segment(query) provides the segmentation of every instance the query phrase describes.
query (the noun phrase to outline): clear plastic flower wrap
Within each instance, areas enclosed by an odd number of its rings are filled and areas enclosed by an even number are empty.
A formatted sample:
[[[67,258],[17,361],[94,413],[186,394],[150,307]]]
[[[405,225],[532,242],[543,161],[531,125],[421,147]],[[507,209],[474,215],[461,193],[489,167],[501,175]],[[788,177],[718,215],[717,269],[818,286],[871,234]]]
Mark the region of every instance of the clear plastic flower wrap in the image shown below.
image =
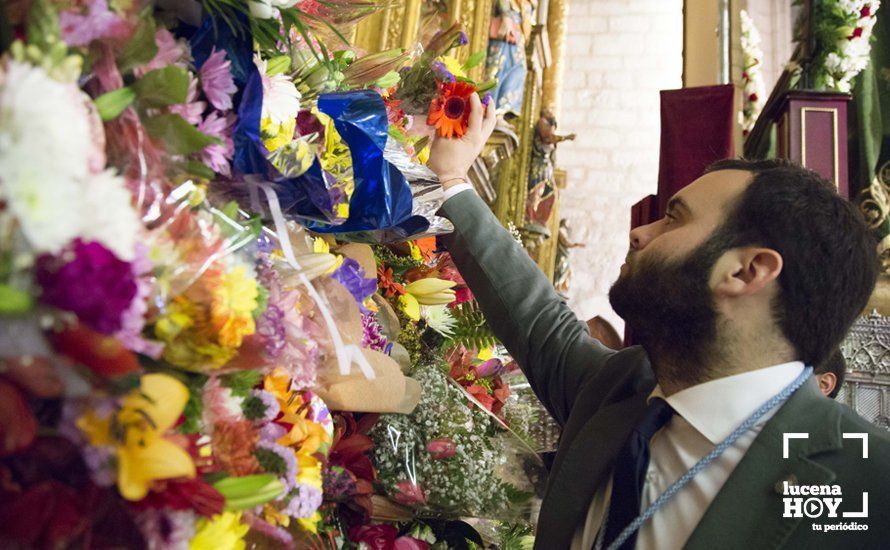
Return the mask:
[[[411,415],[382,415],[370,434],[375,444],[373,459],[377,468],[379,484],[390,499],[410,509],[418,517],[469,517],[511,519],[521,519],[529,516],[537,485],[542,478],[543,466],[537,454],[525,437],[510,428],[505,422],[485,408],[452,379],[440,366],[431,365],[418,368],[412,375],[422,386],[421,402]],[[507,409],[513,405],[508,400]]]

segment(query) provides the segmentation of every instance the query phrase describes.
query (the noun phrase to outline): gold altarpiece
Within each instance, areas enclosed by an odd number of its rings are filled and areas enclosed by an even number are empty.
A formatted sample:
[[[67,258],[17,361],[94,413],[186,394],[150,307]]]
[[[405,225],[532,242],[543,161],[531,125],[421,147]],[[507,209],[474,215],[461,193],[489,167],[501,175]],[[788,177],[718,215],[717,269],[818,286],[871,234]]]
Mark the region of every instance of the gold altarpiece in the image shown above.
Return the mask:
[[[526,226],[526,212],[527,188],[531,166],[534,130],[542,105],[549,105],[558,116],[560,87],[565,39],[567,0],[538,0],[530,34],[526,38],[526,77],[521,112],[510,121],[501,120],[469,176],[478,192],[505,226],[513,226],[523,233]],[[459,56],[464,58],[474,52],[487,50],[490,24],[494,0],[400,0],[387,9],[372,16],[358,26],[353,37],[353,44],[369,53],[396,48],[413,49],[425,33],[429,32],[434,19],[444,22],[459,21],[469,38],[469,47],[460,49]],[[553,277],[558,236],[559,216],[557,203],[553,209],[548,226],[551,236],[529,250],[548,277]],[[471,78],[482,80],[483,65],[471,70]],[[565,173],[557,170],[556,179],[560,187],[565,186]]]

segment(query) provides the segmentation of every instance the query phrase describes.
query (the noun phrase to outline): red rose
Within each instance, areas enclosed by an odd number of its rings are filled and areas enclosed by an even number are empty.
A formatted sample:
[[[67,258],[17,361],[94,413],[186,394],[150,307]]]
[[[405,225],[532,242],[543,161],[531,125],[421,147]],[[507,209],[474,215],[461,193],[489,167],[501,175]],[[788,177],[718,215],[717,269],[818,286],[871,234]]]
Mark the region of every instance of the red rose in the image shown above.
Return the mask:
[[[356,526],[349,530],[349,537],[352,542],[365,544],[372,550],[392,550],[395,546],[395,542],[399,531],[394,526],[387,524],[379,524],[373,525]]]
[[[861,37],[864,29],[861,27],[857,27],[853,32],[853,33],[847,38],[851,40],[855,38]]]
[[[754,102],[758,101],[758,97],[756,93],[752,93],[749,97],[749,101]]]
[[[865,5],[860,11],[860,18],[864,18],[869,17],[871,16],[871,12],[870,5]]]

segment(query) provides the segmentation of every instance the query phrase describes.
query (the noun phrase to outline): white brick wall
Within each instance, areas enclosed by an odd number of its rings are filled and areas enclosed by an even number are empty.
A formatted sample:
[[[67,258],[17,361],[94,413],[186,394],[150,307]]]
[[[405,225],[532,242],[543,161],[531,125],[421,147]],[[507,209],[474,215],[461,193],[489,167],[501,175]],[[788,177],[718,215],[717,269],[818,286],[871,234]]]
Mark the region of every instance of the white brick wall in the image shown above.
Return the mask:
[[[563,191],[560,214],[569,219],[574,240],[586,243],[586,248],[573,250],[573,276],[570,288],[570,305],[583,320],[602,314],[621,331],[624,325],[609,307],[607,293],[618,272],[627,250],[630,207],[641,198],[656,191],[659,142],[659,90],[681,87],[682,72],[682,0],[570,0],[566,56],[559,131],[578,133],[577,141],[562,143],[557,154],[557,165],[568,171],[568,188]]]

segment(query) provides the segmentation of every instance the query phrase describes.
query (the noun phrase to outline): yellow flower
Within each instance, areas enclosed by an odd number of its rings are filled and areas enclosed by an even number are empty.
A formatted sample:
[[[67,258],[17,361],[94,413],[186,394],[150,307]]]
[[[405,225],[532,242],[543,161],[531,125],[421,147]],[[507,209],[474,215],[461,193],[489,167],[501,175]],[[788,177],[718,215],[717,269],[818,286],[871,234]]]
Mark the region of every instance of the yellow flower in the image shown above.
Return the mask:
[[[487,347],[482,349],[481,349],[477,355],[477,358],[483,361],[487,361],[493,357],[493,347]]]
[[[398,301],[398,305],[405,315],[415,322],[420,320],[420,313],[421,315],[420,305],[416,297],[410,294],[404,294],[399,296]]]
[[[211,326],[218,335],[218,341],[223,346],[233,348],[240,347],[244,336],[253,334],[255,330],[253,311],[258,307],[257,300],[258,295],[256,279],[248,276],[245,266],[239,266],[220,276],[217,283],[211,286]]]
[[[286,423],[292,423],[291,429],[277,440],[277,444],[298,448],[300,454],[311,454],[317,452],[331,441],[327,432],[322,425],[311,420],[305,417],[305,411],[298,414],[285,414],[281,420]],[[295,401],[301,401],[297,398]]]
[[[243,538],[249,530],[249,526],[240,522],[242,513],[224,512],[210,519],[202,518],[197,522],[195,535],[190,542],[190,550],[242,550],[246,547]]]
[[[452,281],[444,280],[436,278],[423,278],[405,285],[406,292],[414,297],[419,304],[426,305],[445,305],[455,301],[455,293],[452,289],[457,284]]]
[[[322,466],[320,461],[312,455],[300,452],[297,456],[298,460],[299,472],[297,476],[297,482],[304,484],[309,485],[321,490],[323,486]]]
[[[264,377],[264,389],[273,395],[277,400],[282,411],[288,410],[287,409],[291,393],[291,378],[283,368],[276,368],[269,374]]]
[[[410,252],[412,259],[417,260],[422,260],[422,254],[420,248],[412,241],[408,242]]]
[[[317,533],[317,526],[321,520],[321,516],[320,512],[316,511],[313,515],[308,518],[300,518],[296,520],[300,528],[304,531],[309,532],[314,534]]]
[[[426,164],[429,160],[430,152],[430,146],[426,146],[418,152],[416,156],[418,161],[422,164]]]
[[[291,517],[282,512],[274,506],[270,504],[265,504],[263,508],[263,516],[266,522],[274,526],[289,527]]]
[[[270,153],[287,145],[293,141],[296,127],[296,118],[291,118],[280,124],[276,124],[268,117],[261,120],[261,135],[264,140],[264,144]]]
[[[217,368],[228,362],[235,355],[235,349],[219,345],[217,332],[210,328],[207,308],[200,303],[191,300],[184,296],[177,296],[168,306],[166,312],[156,323],[154,328],[155,336],[166,344],[164,351],[164,358],[173,365],[198,371],[204,367]],[[239,325],[235,324],[230,329],[234,329]]]
[[[443,55],[438,58],[439,61],[444,64],[448,71],[454,75],[455,77],[466,78],[466,74],[463,68],[463,64],[454,57],[449,55]]]
[[[114,443],[117,447],[118,471],[118,487],[122,496],[129,500],[140,500],[146,496],[149,486],[153,481],[183,477],[193,478],[196,474],[194,463],[186,450],[163,436],[172,428],[182,413],[189,396],[187,387],[173,377],[162,374],[148,374],[141,378],[139,388],[130,392],[125,398],[113,424],[120,433],[115,435]],[[80,419],[86,425],[96,426],[95,420],[86,415]]]

